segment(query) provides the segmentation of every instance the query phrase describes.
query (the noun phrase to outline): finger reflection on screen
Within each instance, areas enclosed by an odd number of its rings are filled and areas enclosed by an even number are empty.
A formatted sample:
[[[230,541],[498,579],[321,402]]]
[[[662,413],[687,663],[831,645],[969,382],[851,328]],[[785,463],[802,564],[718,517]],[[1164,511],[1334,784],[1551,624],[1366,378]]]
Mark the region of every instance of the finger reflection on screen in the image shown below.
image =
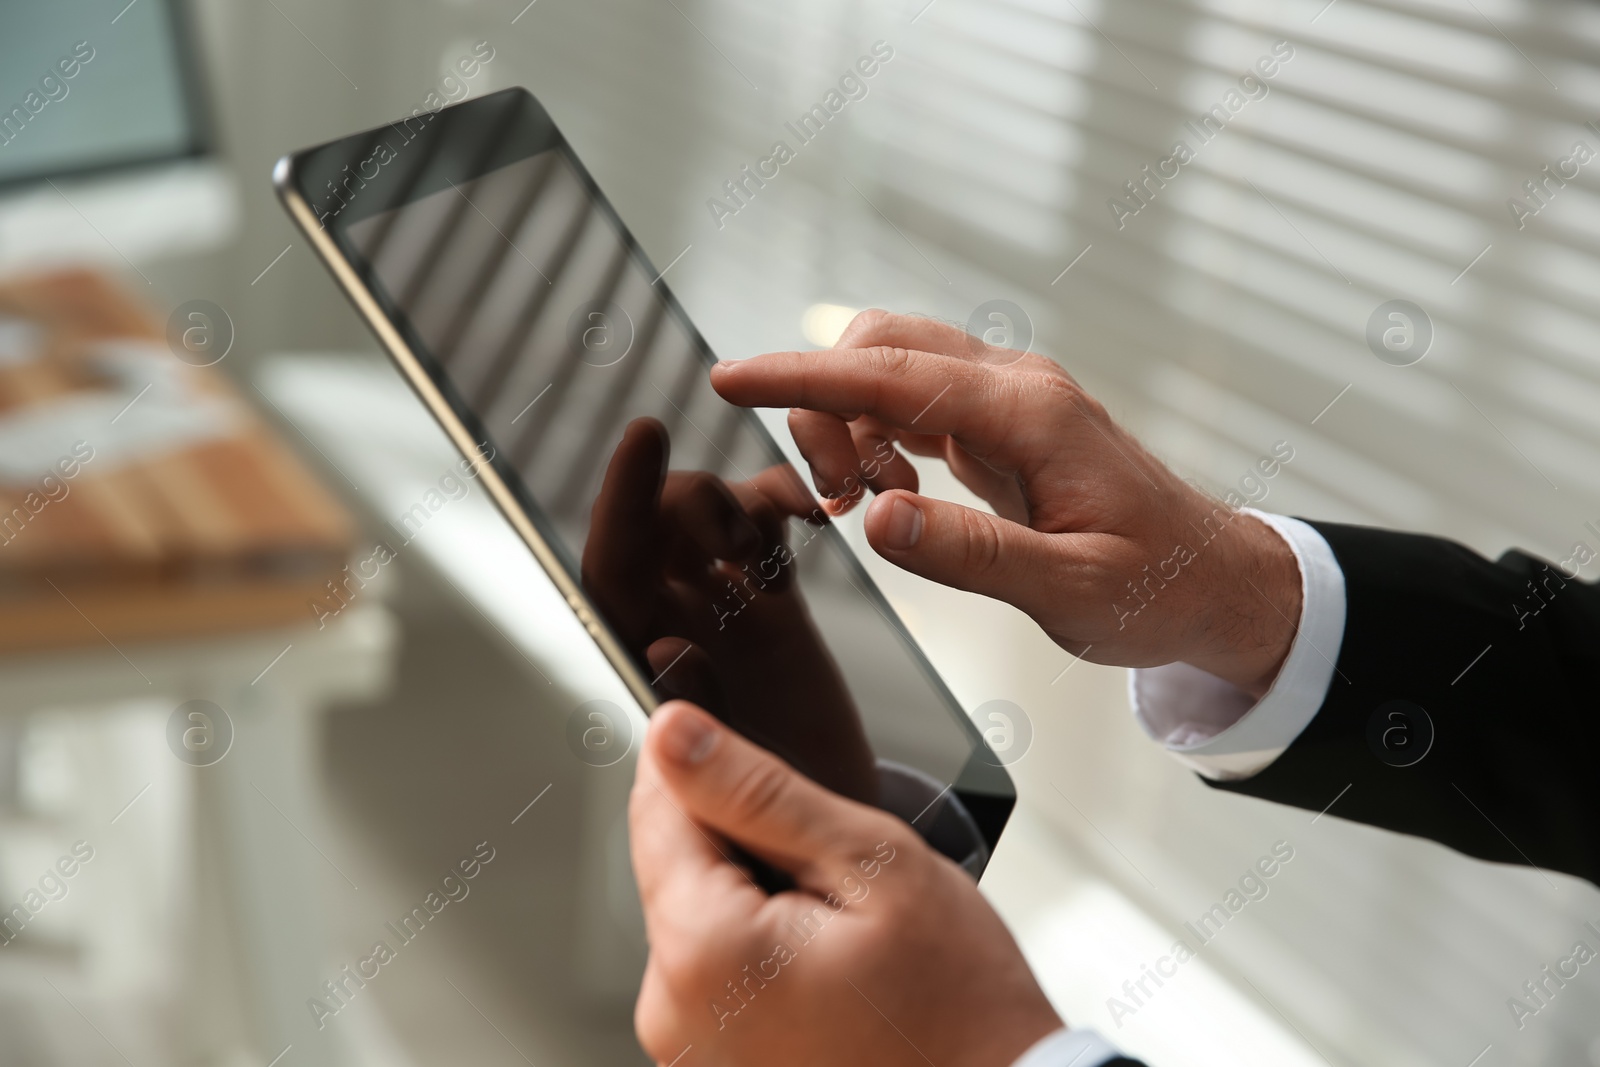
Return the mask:
[[[873,759],[852,697],[809,612],[794,574],[800,562],[788,539],[783,502],[764,495],[759,486],[793,478],[787,465],[766,468],[756,480],[731,485],[711,471],[670,469],[667,429],[654,419],[640,417],[629,424],[609,462],[593,509],[582,561],[584,587],[630,649],[648,662],[657,692],[695,701],[831,788],[870,803],[877,798]]]

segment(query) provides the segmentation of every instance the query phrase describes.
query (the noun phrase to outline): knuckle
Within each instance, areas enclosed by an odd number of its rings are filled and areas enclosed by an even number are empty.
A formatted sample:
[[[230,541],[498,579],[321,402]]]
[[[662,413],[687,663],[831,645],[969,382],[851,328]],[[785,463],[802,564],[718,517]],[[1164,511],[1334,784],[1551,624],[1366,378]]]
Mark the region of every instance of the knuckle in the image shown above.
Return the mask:
[[[885,330],[894,319],[894,315],[882,308],[870,308],[857,313],[840,337],[840,342],[859,347],[870,341],[872,337]]]
[[[712,971],[711,963],[706,954],[700,950],[698,942],[682,936],[659,939],[659,944],[653,944],[651,965],[669,992],[676,996],[706,984]]]
[[[788,776],[784,769],[770,758],[761,758],[739,776],[729,792],[728,801],[732,809],[752,819],[762,819],[782,809],[790,788]]]
[[[1080,388],[1074,387],[1076,391],[1076,405],[1082,416],[1093,421],[1107,423],[1111,421],[1108,411],[1100,401]]]
[[[1052,435],[1081,428],[1088,431],[1091,427],[1107,434],[1114,425],[1105,407],[1068,375],[1058,369],[1026,373],[1018,382],[1018,387],[1012,398],[1018,417],[1032,413],[1035,417],[1044,416],[1035,423],[1039,429]]]
[[[915,922],[914,916],[907,913],[908,909],[886,909],[883,921],[859,923],[851,932],[853,956],[870,965],[905,958],[908,949],[917,944],[911,935]]]
[[[868,348],[869,359],[873,362],[875,371],[884,376],[898,376],[904,374],[908,369],[911,362],[909,350],[895,346],[878,345]]]
[[[867,815],[868,820],[863,825],[868,830],[866,844],[873,849],[882,844],[888,845],[895,857],[905,857],[927,847],[920,834],[901,818],[873,808]]]
[[[1021,374],[1040,374],[1063,379],[1070,382],[1071,378],[1055,360],[1043,354],[1029,351],[1021,354],[1008,369]]]
[[[898,817],[886,815],[862,826],[863,833],[850,853],[865,877],[870,877],[871,894],[888,901],[925,901],[924,887],[927,880],[930,857],[937,855],[914,829]],[[898,915],[903,909],[893,905],[887,914]],[[869,868],[875,869],[876,874],[866,875]]]
[[[969,511],[963,513],[965,556],[964,565],[971,571],[987,573],[997,569],[1001,561],[1001,547],[999,535],[994,523],[978,512]]]
[[[1082,390],[1069,378],[1063,375],[1052,373],[1047,369],[1026,371],[1029,386],[1054,403],[1071,406],[1082,396]]]
[[[1063,372],[1040,374],[1040,388],[1051,404],[1064,409],[1081,417],[1096,420],[1104,419],[1106,415],[1104,407],[1075,381]]]

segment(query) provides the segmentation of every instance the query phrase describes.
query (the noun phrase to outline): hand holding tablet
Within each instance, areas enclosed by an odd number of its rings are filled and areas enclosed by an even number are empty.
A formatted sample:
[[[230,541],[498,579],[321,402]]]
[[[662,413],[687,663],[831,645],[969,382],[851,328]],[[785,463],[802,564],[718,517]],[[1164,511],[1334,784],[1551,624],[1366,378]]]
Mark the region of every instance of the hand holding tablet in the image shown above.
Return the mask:
[[[1005,926],[961,870],[929,848],[900,820],[826,791],[688,704],[673,701],[659,709],[645,743],[630,801],[631,840],[651,953],[634,1016],[641,1045],[656,1064],[670,1064],[692,1046],[680,1064],[781,1067],[823,1064],[1010,1066],[1024,1050],[1062,1025]],[[795,888],[769,897],[726,857],[731,843],[792,876]]]

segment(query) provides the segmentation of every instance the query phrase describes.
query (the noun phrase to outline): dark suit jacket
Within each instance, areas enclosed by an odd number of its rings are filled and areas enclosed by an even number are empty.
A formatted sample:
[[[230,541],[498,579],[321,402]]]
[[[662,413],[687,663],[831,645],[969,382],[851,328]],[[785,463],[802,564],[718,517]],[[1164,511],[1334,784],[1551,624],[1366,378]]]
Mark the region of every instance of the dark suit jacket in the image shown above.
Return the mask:
[[[1600,617],[1600,588],[1565,576],[1576,573],[1513,550],[1493,563],[1446,539],[1314,521],[1344,570],[1347,602],[1346,628],[1326,702],[1297,740],[1265,770],[1247,780],[1207,783],[1218,788],[1319,811],[1372,825],[1437,841],[1479,859],[1564,871],[1600,885]],[[1433,736],[1422,758],[1412,763],[1426,732],[1409,705],[1423,708]],[[1119,1057],[1107,1067],[1144,1067],[1139,1061]],[[1572,562],[1580,567],[1593,556],[1578,554]],[[1600,554],[1600,538],[1585,547]],[[1385,736],[1398,722],[1403,734]]]
[[[1431,537],[1327,523],[1312,523],[1329,543],[1344,573],[1348,616],[1333,683],[1317,716],[1282,756],[1255,777],[1211,785],[1320,812],[1332,802],[1328,814],[1434,840],[1479,859],[1564,871],[1600,885],[1600,627],[1600,588],[1576,579],[1577,570],[1600,546],[1592,540],[1562,568],[1513,550],[1492,563],[1460,545]],[[1387,723],[1404,727],[1390,738],[1417,745],[1425,731],[1392,716],[1396,699],[1422,707],[1431,721],[1433,738],[1425,756],[1409,766],[1396,766],[1378,756]]]

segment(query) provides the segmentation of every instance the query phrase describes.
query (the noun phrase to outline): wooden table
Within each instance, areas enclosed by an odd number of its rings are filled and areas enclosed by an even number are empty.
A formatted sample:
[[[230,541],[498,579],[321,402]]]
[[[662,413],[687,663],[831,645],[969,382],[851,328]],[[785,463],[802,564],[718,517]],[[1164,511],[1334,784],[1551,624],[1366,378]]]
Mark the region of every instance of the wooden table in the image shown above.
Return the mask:
[[[293,1064],[330,1067],[349,1058],[337,1041],[305,1042],[305,1000],[325,977],[324,902],[330,892],[351,891],[313,842],[322,825],[315,716],[338,701],[375,700],[392,679],[399,630],[377,587],[324,627],[314,609],[351,556],[357,524],[217,368],[193,366],[172,351],[162,323],[111,282],[94,272],[70,271],[0,283],[0,741],[17,738],[43,708],[87,724],[72,748],[77,783],[67,812],[7,811],[16,798],[0,787],[0,842],[19,827],[64,844],[82,837],[98,850],[74,886],[82,918],[65,944],[31,924],[0,959],[0,997],[19,979],[52,1034],[84,1036],[84,1052],[60,1051],[63,1063],[106,1052],[75,1013],[80,1011],[147,1063],[157,1051],[136,1045],[149,1020],[126,1017],[131,1009],[165,995],[160,973],[179,981],[176,999],[187,1007],[173,1032],[185,1062],[265,1062],[294,1040]],[[186,766],[160,731],[169,710],[199,698],[224,709],[234,731],[232,747],[212,766]]]
[[[0,338],[10,339],[0,357],[0,436],[16,443],[19,428],[60,420],[82,430],[80,439],[67,432],[53,451],[46,444],[35,469],[0,478],[0,653],[95,643],[151,640],[283,625],[314,617],[310,605],[347,562],[354,529],[348,513],[238,395],[218,369],[191,366],[170,353],[164,327],[117,287],[96,273],[74,271],[0,283]],[[187,420],[211,423],[210,432],[173,433],[170,428]]]

